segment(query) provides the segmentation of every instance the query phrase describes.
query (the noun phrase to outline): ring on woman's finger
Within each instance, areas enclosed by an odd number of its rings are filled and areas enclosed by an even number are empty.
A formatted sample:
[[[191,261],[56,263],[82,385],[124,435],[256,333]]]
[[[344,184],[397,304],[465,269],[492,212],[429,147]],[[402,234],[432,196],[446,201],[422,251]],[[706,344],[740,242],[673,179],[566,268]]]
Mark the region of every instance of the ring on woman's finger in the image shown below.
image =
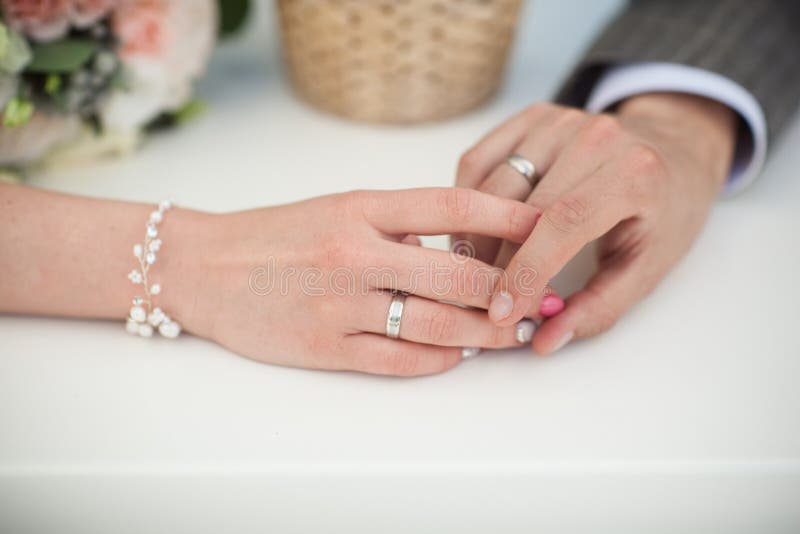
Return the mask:
[[[507,158],[506,163],[528,181],[532,188],[536,186],[540,178],[537,174],[535,165],[529,160],[517,154],[512,154]]]
[[[386,336],[393,339],[399,339],[401,323],[405,300],[408,295],[402,292],[393,292],[393,296],[389,308],[386,323]]]

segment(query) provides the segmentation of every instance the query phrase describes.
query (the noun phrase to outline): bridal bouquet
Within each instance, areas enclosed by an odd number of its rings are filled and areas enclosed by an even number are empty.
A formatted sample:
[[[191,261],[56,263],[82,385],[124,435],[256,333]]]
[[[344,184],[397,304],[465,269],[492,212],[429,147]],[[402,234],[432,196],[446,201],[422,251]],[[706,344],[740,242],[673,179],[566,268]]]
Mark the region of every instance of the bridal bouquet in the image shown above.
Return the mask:
[[[169,119],[179,119],[192,111],[192,84],[203,72],[216,39],[220,12],[227,5],[241,7],[242,1],[218,0],[0,0],[0,168],[20,169],[60,152],[83,159],[109,153],[126,152],[135,146],[140,135],[149,125]]]

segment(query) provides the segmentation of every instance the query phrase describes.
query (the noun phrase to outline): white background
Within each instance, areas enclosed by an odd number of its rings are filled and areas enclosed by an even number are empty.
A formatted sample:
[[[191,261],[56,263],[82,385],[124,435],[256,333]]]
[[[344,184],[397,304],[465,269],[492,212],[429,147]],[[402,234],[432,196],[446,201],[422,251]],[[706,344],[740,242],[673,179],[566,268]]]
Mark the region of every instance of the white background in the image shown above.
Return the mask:
[[[120,323],[0,317],[0,532],[165,532],[490,531],[642,531],[797,532],[800,528],[800,315],[797,290],[800,181],[800,127],[796,120],[774,151],[763,176],[740,197],[720,202],[695,248],[658,290],[605,336],[571,345],[554,358],[535,358],[523,349],[483,355],[442,376],[408,380],[278,368],[242,359],[209,342],[185,336],[175,342],[130,337]],[[496,100],[469,115],[440,124],[402,128],[359,125],[315,112],[294,98],[281,72],[274,21],[263,8],[247,37],[219,49],[198,92],[211,104],[210,113],[183,129],[154,138],[132,158],[34,176],[34,185],[75,193],[154,202],[167,196],[193,208],[221,211],[280,203],[353,188],[394,188],[452,184],[457,156],[491,127],[528,103],[547,98],[618,3],[550,0],[526,7],[507,82]],[[555,285],[567,292],[586,277],[592,263],[584,256]]]

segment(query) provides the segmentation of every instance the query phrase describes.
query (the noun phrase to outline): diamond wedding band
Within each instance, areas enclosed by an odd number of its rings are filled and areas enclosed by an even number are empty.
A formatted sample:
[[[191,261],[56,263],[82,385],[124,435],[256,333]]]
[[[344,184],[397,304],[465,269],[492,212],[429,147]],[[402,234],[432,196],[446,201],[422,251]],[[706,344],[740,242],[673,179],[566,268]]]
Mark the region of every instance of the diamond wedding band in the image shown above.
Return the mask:
[[[393,297],[388,312],[386,323],[386,336],[393,339],[399,338],[401,322],[406,294],[401,292],[394,292]]]

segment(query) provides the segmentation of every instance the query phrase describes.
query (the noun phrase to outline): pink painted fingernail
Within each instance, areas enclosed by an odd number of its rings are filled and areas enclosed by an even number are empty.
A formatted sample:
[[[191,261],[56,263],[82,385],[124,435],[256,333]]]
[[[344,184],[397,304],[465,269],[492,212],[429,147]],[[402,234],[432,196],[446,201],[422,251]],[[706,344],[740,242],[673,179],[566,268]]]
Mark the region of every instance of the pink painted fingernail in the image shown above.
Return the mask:
[[[553,294],[544,297],[541,302],[539,311],[542,316],[547,317],[555,316],[563,310],[565,306],[563,299],[557,295]]]
[[[501,320],[509,316],[513,310],[514,304],[513,298],[510,293],[504,291],[500,291],[491,300],[488,312],[491,319],[496,322]]]

